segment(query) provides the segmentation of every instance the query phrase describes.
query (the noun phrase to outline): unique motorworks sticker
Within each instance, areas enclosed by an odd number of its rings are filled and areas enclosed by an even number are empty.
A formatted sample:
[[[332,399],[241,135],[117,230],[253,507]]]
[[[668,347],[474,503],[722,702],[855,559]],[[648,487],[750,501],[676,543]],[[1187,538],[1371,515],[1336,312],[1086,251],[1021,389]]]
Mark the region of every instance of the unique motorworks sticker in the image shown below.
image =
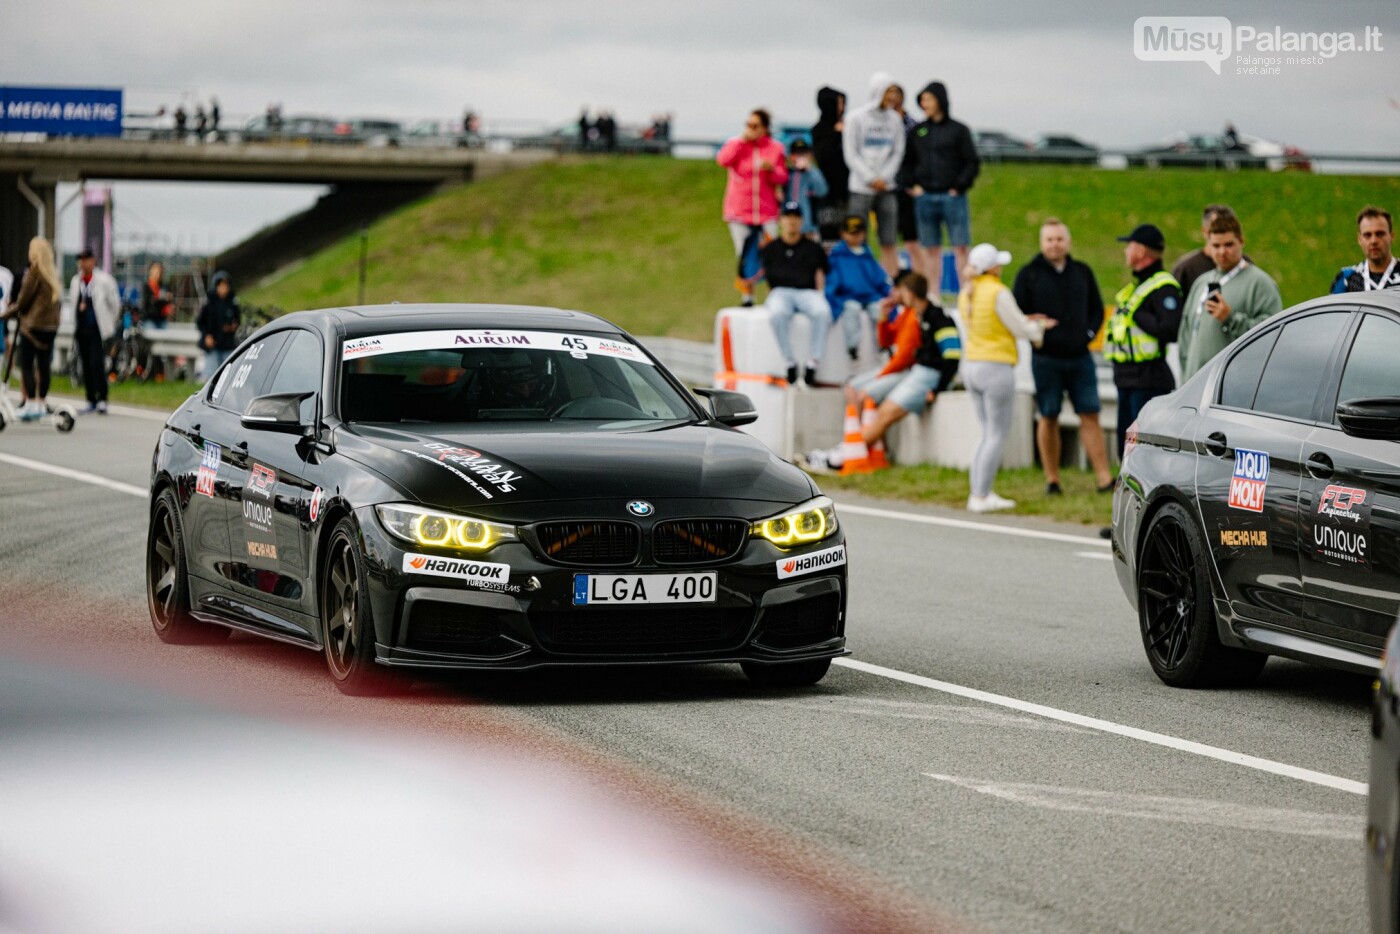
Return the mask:
[[[1369,569],[1371,565],[1370,551],[1371,533],[1371,504],[1367,489],[1329,484],[1318,493],[1316,505],[1311,513],[1310,546],[1313,555],[1329,564]]]
[[[1218,527],[1214,544],[1221,558],[1235,558],[1249,556],[1267,556],[1269,552],[1269,530],[1267,522],[1264,518],[1225,516],[1218,520]]]

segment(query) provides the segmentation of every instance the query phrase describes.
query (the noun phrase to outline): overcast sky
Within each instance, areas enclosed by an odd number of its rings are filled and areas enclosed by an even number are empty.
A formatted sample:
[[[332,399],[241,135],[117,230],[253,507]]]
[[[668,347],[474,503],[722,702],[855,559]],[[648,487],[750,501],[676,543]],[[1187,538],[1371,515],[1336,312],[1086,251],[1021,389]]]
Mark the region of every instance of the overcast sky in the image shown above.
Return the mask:
[[[644,122],[657,110],[675,112],[674,132],[684,138],[720,138],[738,131],[747,108],[767,105],[780,122],[811,124],[816,89],[827,83],[863,100],[871,71],[890,70],[911,94],[934,78],[948,83],[953,115],[979,129],[1001,129],[1030,138],[1040,132],[1068,132],[1104,146],[1142,147],[1177,131],[1218,133],[1229,119],[1242,131],[1316,151],[1400,153],[1400,33],[1394,0],[1348,0],[1334,3],[1200,2],[981,0],[810,0],[777,4],[725,0],[570,2],[547,0],[483,3],[448,0],[305,2],[230,0],[107,2],[5,0],[6,47],[0,59],[3,83],[124,87],[128,111],[219,97],[226,115],[251,115],[280,100],[286,113],[449,118],[471,105],[488,121],[568,122],[585,106],[612,108],[622,122]],[[1229,59],[1218,77],[1202,62],[1142,62],[1134,56],[1132,30],[1138,16],[1224,14],[1237,26],[1302,31],[1382,30],[1382,52],[1341,54],[1323,64],[1284,66],[1277,75],[1237,75]],[[117,202],[133,212],[127,224],[170,230],[197,244],[224,245],[314,198],[314,189],[250,192],[229,186],[158,186],[119,184]]]

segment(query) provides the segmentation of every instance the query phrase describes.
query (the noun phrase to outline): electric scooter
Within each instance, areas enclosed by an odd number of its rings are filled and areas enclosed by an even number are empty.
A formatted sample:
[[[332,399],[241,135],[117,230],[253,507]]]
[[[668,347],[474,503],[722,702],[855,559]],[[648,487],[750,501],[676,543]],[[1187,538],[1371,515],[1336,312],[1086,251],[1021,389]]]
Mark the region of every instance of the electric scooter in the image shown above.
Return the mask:
[[[8,324],[3,325],[7,328],[3,377],[0,377],[0,431],[11,423],[23,425],[43,425],[55,427],[59,432],[67,433],[72,431],[77,421],[77,413],[73,406],[65,403],[49,403],[45,414],[35,419],[22,419],[18,410],[10,400],[9,384],[15,347],[18,341],[18,321],[12,335],[8,333]]]

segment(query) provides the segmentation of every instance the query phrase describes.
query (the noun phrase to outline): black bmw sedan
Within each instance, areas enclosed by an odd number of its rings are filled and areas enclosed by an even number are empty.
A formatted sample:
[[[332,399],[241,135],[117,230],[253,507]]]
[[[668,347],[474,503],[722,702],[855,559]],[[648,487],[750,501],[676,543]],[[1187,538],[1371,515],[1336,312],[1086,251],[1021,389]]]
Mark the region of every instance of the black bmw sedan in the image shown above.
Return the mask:
[[[1113,505],[1113,553],[1118,579],[1137,612],[1148,663],[1166,684],[1185,687],[1250,682],[1271,654],[1373,674],[1400,604],[1400,292],[1372,292],[1330,296],[1303,303],[1257,326],[1226,349],[1177,391],[1148,403],[1132,428]]]
[[[745,396],[716,390],[688,391],[630,336],[602,319],[576,312],[523,307],[394,305],[301,312],[278,319],[246,341],[204,387],[169,418],[153,456],[147,565],[148,604],[156,633],[167,642],[209,641],[237,629],[321,651],[337,684],[348,693],[375,693],[395,666],[435,669],[520,669],[549,665],[738,662],[755,682],[779,685],[815,684],[845,651],[846,551],[835,508],[806,475],[736,428],[757,417]]]

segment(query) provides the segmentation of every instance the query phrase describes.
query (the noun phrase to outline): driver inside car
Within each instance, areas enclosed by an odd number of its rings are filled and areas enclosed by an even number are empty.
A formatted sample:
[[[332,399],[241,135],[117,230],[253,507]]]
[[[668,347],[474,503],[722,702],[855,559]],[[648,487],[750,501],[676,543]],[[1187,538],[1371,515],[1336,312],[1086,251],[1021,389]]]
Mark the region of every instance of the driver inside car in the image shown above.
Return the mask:
[[[535,356],[524,350],[511,349],[507,350],[492,350],[483,375],[482,408],[540,409],[549,410],[556,382],[553,362],[545,355]]]

